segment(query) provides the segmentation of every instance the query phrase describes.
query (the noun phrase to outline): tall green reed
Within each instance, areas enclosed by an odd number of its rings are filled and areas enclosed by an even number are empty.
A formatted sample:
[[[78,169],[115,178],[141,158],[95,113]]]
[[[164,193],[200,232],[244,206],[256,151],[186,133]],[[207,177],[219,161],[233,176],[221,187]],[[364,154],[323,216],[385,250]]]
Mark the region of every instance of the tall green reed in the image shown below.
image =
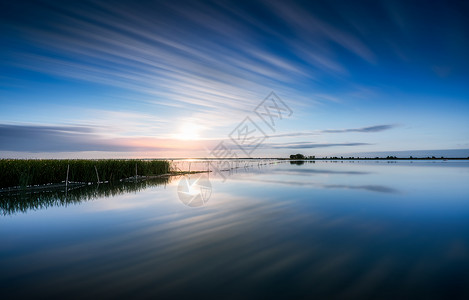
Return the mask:
[[[38,185],[52,183],[60,183],[65,181],[67,176],[67,167],[69,166],[68,180],[71,182],[97,182],[99,177],[99,181],[114,181],[135,176],[146,176],[167,174],[170,170],[170,162],[162,160],[140,160],[136,159],[126,160],[117,160],[113,159],[101,160],[37,160],[31,159],[27,160],[15,159],[0,159],[0,188],[8,187]]]

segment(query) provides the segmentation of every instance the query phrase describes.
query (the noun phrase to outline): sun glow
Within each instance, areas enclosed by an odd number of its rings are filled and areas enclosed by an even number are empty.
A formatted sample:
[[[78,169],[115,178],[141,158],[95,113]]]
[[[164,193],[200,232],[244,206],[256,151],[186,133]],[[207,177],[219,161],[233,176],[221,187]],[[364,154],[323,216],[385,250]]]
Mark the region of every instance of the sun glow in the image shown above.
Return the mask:
[[[176,135],[178,139],[185,140],[195,140],[199,139],[199,135],[200,127],[197,125],[193,123],[184,123],[179,129],[179,133]]]

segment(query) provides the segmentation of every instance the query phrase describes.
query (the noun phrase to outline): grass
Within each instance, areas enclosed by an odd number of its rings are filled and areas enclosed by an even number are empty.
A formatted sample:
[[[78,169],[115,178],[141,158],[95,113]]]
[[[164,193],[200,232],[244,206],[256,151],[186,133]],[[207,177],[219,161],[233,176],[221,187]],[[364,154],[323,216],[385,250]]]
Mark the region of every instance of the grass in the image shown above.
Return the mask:
[[[67,175],[67,168],[69,168],[68,177],[68,182],[102,182],[107,181],[112,182],[131,177],[136,175],[141,176],[149,176],[166,174],[170,172],[170,162],[162,160],[118,160],[114,159],[100,160],[30,160],[8,159],[0,159],[0,188],[21,186],[25,187],[33,185],[39,185],[65,182]]]

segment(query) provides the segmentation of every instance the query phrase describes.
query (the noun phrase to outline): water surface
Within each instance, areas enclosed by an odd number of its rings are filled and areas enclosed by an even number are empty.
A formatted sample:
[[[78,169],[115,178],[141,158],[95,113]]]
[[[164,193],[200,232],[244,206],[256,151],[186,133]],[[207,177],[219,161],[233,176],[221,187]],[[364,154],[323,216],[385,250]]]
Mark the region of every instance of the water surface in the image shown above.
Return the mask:
[[[340,162],[324,161],[296,163],[286,161],[274,164],[246,163],[220,177],[213,173],[191,175],[189,183],[201,176],[210,182],[211,194],[206,203],[198,207],[186,206],[178,196],[178,185],[181,177],[145,183],[138,182],[116,187],[89,187],[85,190],[27,195],[0,196],[0,286],[3,298],[33,297],[38,298],[128,297],[139,298],[174,297],[214,297],[251,299],[268,298],[303,298],[340,299],[363,298],[390,299],[469,299],[469,161],[348,161]]]

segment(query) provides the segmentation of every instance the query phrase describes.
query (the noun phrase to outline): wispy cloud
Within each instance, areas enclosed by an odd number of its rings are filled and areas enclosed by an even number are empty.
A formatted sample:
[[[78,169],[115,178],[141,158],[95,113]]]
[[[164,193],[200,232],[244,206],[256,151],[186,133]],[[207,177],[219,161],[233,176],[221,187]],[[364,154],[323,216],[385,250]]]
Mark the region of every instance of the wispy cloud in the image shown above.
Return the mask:
[[[190,105],[193,110],[248,111],[254,102],[266,93],[265,87],[280,83],[287,85],[295,81],[292,72],[300,76],[310,76],[296,62],[274,55],[263,49],[252,39],[246,39],[253,33],[248,29],[244,31],[237,29],[241,24],[233,18],[224,18],[218,13],[216,18],[208,13],[211,7],[201,4],[196,5],[196,9],[190,12],[160,2],[161,16],[149,15],[135,7],[112,6],[101,3],[94,7],[86,7],[64,8],[63,13],[56,11],[50,16],[56,23],[59,19],[62,25],[54,31],[50,31],[51,24],[45,23],[33,28],[19,28],[41,51],[18,53],[16,65],[23,68],[86,81],[114,86],[153,96],[152,103],[168,106]],[[201,34],[194,35],[196,31],[182,31],[181,23],[175,21],[179,20],[186,26],[196,28],[210,36],[217,36],[218,40],[203,38]]]
[[[397,127],[388,124],[354,128],[335,128],[326,117],[333,114],[345,124],[361,124],[365,120],[375,120],[391,102],[419,101],[428,95],[452,103],[444,115],[448,119],[459,116],[438,132],[452,132],[453,140],[459,143],[468,134],[449,128],[457,122],[464,124],[466,89],[462,83],[467,75],[467,46],[463,5],[450,3],[428,5],[423,9],[414,4],[370,2],[354,5],[332,1],[227,1],[153,1],[142,3],[127,1],[76,1],[63,5],[56,1],[4,1],[2,18],[1,55],[1,98],[8,102],[1,114],[3,122],[46,122],[50,124],[65,122],[85,124],[91,132],[65,131],[42,127],[39,134],[43,140],[32,137],[30,145],[23,137],[3,137],[2,149],[51,149],[55,142],[59,149],[108,149],[112,146],[121,149],[172,147],[175,134],[180,123],[191,122],[204,129],[203,138],[224,137],[273,89],[295,111],[288,126],[280,129],[270,136],[275,142],[297,137],[336,134],[328,143],[280,143],[270,145],[278,149],[361,146],[376,142],[385,147],[384,138],[346,143],[349,139],[340,140],[340,133],[379,133]],[[391,116],[379,119],[386,123],[396,122],[426,124],[418,133],[432,132],[429,111],[440,106],[428,105],[429,110],[418,116]],[[60,119],[56,112],[72,110],[79,107],[72,121]],[[311,118],[318,107],[322,110],[317,122],[325,121],[322,127],[315,128]],[[22,134],[33,136],[36,129],[23,128]],[[54,109],[42,109],[35,120],[34,110],[48,106]],[[432,68],[438,74],[448,78],[435,80]],[[101,111],[96,118],[85,110]],[[393,136],[406,144],[412,139]],[[358,115],[343,108],[363,112]],[[379,100],[370,105],[370,98]],[[434,22],[434,15],[442,16]]]
[[[356,146],[373,145],[369,143],[354,142],[346,143],[325,143],[303,142],[296,142],[294,143],[280,143],[276,144],[272,143],[263,145],[261,146],[265,148],[280,149],[309,149],[316,148],[337,147],[351,147]]]
[[[161,2],[155,7],[145,9],[138,5],[100,3],[90,5],[85,3],[56,8],[52,5],[36,8],[48,18],[33,19],[19,26],[13,21],[10,28],[25,38],[33,47],[16,49],[10,63],[16,67],[73,79],[122,88],[147,96],[144,101],[154,104],[191,110],[206,114],[251,111],[253,104],[274,88],[280,94],[292,94],[289,105],[322,102],[323,98],[314,99],[298,92],[297,86],[308,86],[313,82],[321,81],[318,75],[326,71],[334,76],[346,72],[326,45],[328,41],[333,41],[368,61],[373,60],[373,54],[359,39],[321,20],[310,12],[305,12],[295,5],[288,6],[259,2],[259,6],[276,21],[297,32],[302,38],[296,39],[278,33],[272,25],[260,23],[255,13],[230,2],[218,5],[199,2],[192,4],[190,9],[168,2]],[[261,41],[267,37],[276,41],[277,51],[272,51],[273,45]],[[313,41],[308,36],[316,36]]]
[[[323,130],[320,132],[325,133],[338,133],[357,132],[361,132],[365,133],[372,132],[379,132],[391,129],[396,127],[396,125],[376,125],[374,126],[364,127],[360,128],[344,129],[333,129]]]
[[[0,151],[7,151],[30,152],[69,152],[92,151],[126,152],[139,151],[158,151],[188,149],[198,149],[199,145],[195,142],[189,143],[172,139],[166,139],[146,137],[109,137],[101,134],[95,129],[88,126],[51,126],[29,125],[22,125],[0,124]]]
[[[387,125],[377,125],[365,127],[358,128],[338,129],[331,129],[311,131],[295,132],[282,133],[278,134],[269,135],[269,138],[292,137],[305,136],[311,136],[323,134],[334,133],[351,133],[355,132],[360,133],[367,133],[380,132],[391,129],[397,127],[397,125],[385,124]]]
[[[374,53],[359,39],[355,36],[342,29],[340,29],[322,20],[316,15],[294,3],[279,2],[269,3],[269,6],[273,7],[278,16],[284,19],[286,23],[290,25],[293,29],[303,36],[308,35],[315,37],[313,46],[319,47],[321,42],[333,41],[347,50],[357,55],[368,62],[375,62],[376,59]],[[312,46],[311,39],[304,39]],[[329,67],[330,63],[324,63],[323,66]],[[336,65],[333,69],[337,69]],[[323,59],[318,60],[323,62]]]
[[[96,121],[92,124],[86,125],[72,125],[50,126],[31,124],[0,124],[0,151],[58,152],[99,151],[127,152],[132,151],[153,151],[189,149],[200,150],[204,149],[208,152],[223,140],[227,147],[238,149],[237,145],[233,144],[231,140],[224,138],[219,139],[211,138],[183,141],[171,134],[154,136],[151,132],[152,128],[138,128],[142,126],[137,119],[146,117],[144,115],[102,111],[101,116],[108,114],[133,121],[127,122],[125,128],[117,129],[105,121],[100,123]],[[348,147],[372,145],[371,143],[358,142],[330,143],[318,143],[310,141],[296,141],[292,142],[271,143],[265,142],[259,146],[264,149],[306,149],[336,147]],[[286,133],[268,136],[271,138],[278,138],[317,135],[323,132],[327,133],[348,132],[375,132],[391,128],[390,125],[379,125],[355,129],[327,130],[312,132],[306,132]],[[146,135],[138,135],[137,132],[144,132]],[[251,146],[244,146],[247,150]]]
[[[269,135],[269,138],[289,137],[307,136],[319,135],[318,134],[320,133],[316,132],[293,132],[289,133],[285,133]]]

